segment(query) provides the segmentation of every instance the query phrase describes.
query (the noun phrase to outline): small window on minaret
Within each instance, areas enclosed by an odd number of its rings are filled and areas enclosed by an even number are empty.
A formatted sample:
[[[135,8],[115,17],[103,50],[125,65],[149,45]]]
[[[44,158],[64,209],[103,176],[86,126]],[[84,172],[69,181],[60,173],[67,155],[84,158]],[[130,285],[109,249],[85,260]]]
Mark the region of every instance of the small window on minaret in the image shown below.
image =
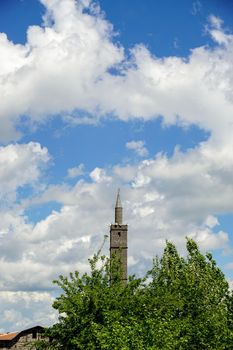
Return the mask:
[[[120,237],[121,236],[121,232],[118,232],[118,236]]]

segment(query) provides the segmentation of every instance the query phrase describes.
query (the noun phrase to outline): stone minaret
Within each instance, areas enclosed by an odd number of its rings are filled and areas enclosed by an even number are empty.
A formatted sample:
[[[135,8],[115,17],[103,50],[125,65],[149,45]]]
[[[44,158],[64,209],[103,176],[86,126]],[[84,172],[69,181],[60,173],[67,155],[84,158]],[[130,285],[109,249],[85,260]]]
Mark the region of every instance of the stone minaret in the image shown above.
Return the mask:
[[[120,194],[120,190],[118,190],[115,208],[115,223],[110,225],[110,257],[111,259],[114,254],[119,254],[121,263],[122,265],[122,279],[124,283],[127,283],[127,248],[128,250],[127,242],[127,238],[128,226],[123,224],[122,225],[123,219],[123,209],[121,203]]]

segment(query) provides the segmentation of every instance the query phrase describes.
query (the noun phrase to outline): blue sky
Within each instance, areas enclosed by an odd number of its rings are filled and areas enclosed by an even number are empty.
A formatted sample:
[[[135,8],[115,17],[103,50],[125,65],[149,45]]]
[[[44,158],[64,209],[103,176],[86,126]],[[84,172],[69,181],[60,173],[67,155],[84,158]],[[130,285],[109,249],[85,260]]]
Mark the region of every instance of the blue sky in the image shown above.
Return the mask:
[[[0,184],[0,249],[2,269],[0,277],[0,293],[2,318],[0,331],[21,329],[37,324],[49,325],[57,319],[50,306],[57,292],[51,282],[57,276],[77,269],[83,272],[87,270],[87,260],[101,243],[113,218],[114,202],[117,188],[121,186],[125,217],[129,227],[129,271],[141,274],[150,267],[153,256],[162,252],[165,240],[170,239],[176,244],[181,254],[185,254],[185,235],[196,239],[202,251],[210,250],[231,283],[233,276],[232,230],[233,224],[233,144],[232,137],[233,87],[232,64],[233,58],[232,14],[233,6],[229,1],[187,0],[172,1],[104,0],[95,3],[89,0],[1,0],[0,5],[0,97]]]

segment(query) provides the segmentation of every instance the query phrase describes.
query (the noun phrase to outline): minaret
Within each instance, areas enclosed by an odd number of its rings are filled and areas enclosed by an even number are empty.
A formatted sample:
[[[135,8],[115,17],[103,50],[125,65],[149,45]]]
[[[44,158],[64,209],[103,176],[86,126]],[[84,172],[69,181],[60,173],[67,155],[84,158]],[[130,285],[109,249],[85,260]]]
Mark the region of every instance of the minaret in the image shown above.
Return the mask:
[[[118,190],[115,208],[115,223],[110,225],[110,258],[112,258],[114,254],[118,255],[119,253],[121,263],[122,265],[122,279],[124,283],[127,283],[127,251],[128,247],[127,244],[127,240],[128,226],[123,224],[122,225],[123,219],[123,209],[121,203],[120,194],[120,190]]]

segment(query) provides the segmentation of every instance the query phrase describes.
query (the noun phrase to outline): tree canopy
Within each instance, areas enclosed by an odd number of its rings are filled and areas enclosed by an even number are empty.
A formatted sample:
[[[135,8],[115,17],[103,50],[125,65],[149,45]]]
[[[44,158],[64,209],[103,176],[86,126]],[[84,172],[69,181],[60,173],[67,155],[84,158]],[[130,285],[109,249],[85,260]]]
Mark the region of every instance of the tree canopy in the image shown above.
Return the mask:
[[[43,341],[38,347],[49,349],[86,349],[113,349],[131,350],[135,349],[172,350],[178,349],[183,350],[201,349],[212,350],[233,349],[233,299],[224,275],[217,266],[210,253],[203,255],[199,250],[197,245],[193,240],[187,239],[187,257],[181,257],[172,243],[167,242],[161,259],[155,258],[150,271],[142,279],[131,275],[127,284],[122,283],[121,278],[120,264],[117,257],[111,261],[98,252],[90,261],[90,273],[81,275],[77,272],[71,273],[69,277],[60,276],[59,280],[55,281],[63,290],[62,294],[55,300],[53,307],[59,312],[59,322],[46,330],[50,342]]]

